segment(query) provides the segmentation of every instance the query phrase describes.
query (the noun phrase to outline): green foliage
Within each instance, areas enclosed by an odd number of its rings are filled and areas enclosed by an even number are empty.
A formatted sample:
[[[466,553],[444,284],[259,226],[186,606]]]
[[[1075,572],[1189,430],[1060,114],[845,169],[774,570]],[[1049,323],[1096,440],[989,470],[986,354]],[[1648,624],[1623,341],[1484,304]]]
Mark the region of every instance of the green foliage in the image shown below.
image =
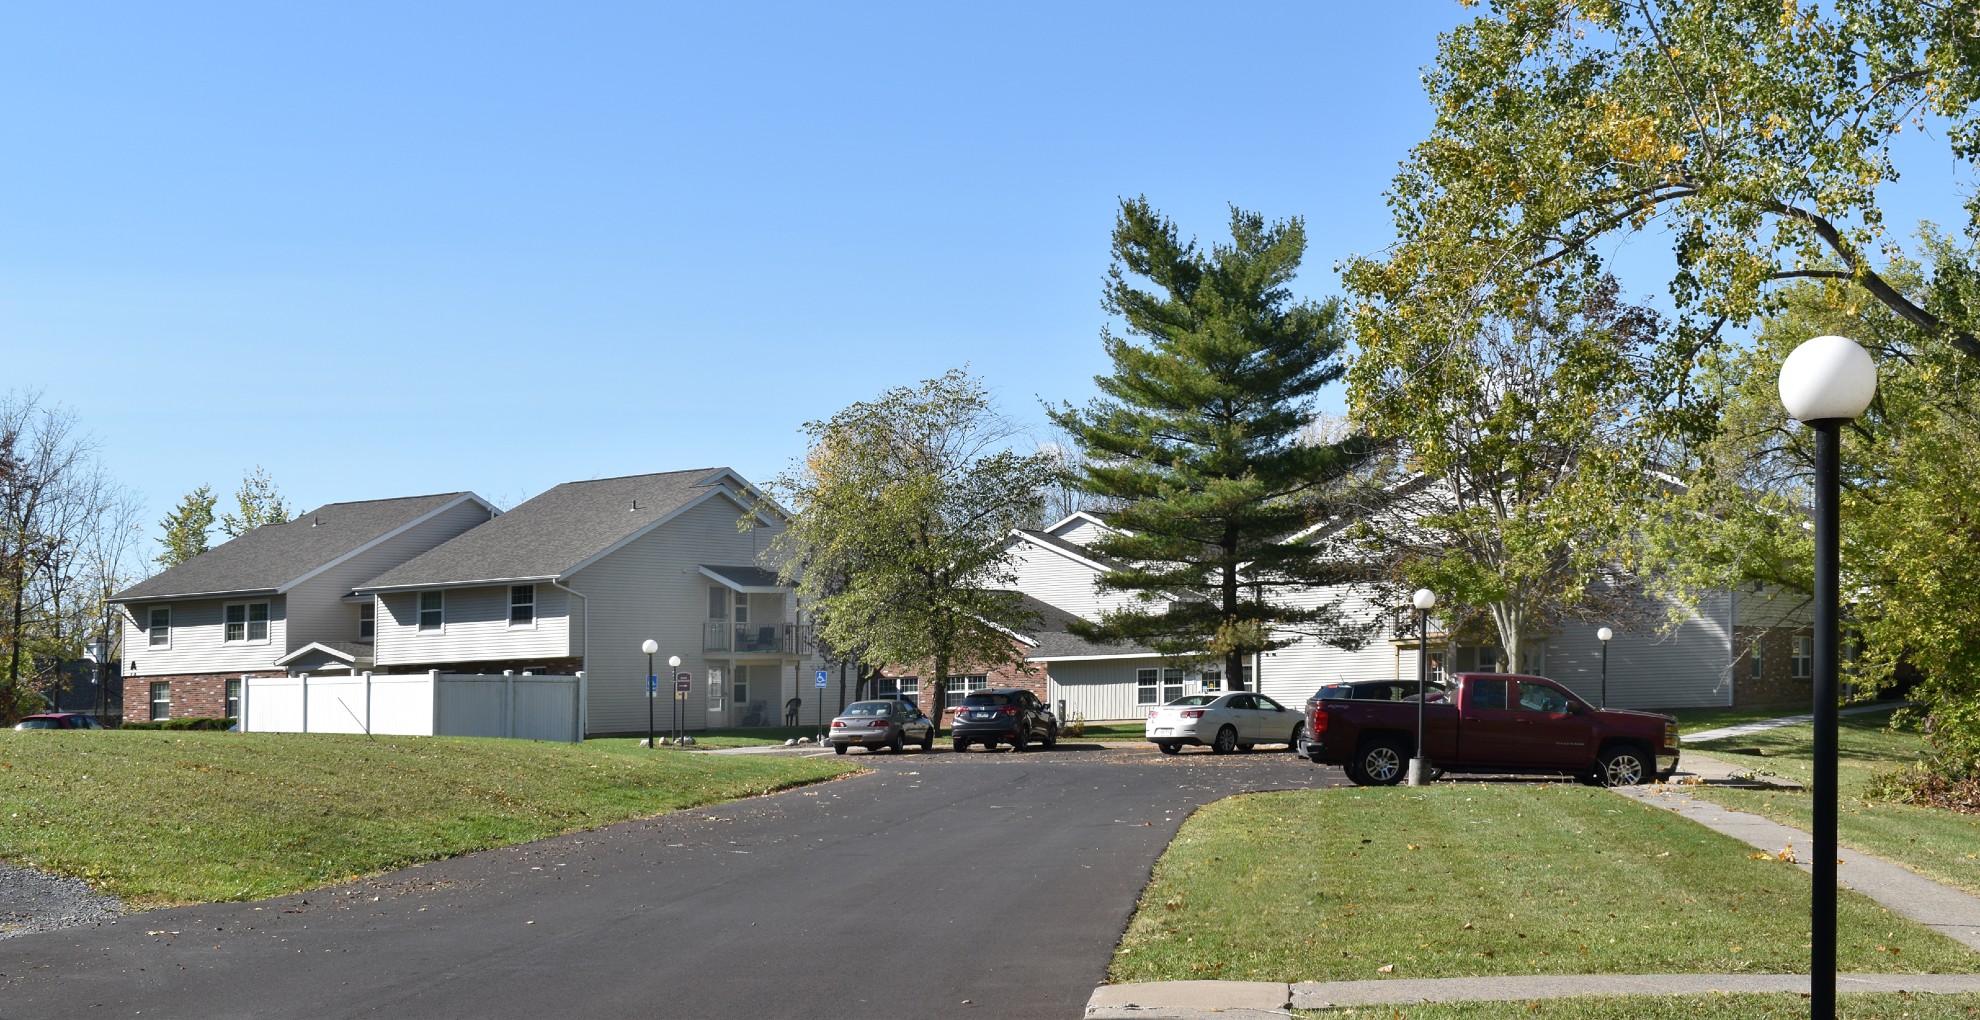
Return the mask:
[[[1385,260],[1355,259],[1347,267],[1360,292],[1411,295],[1386,313],[1473,318],[1472,309],[1511,317],[1543,293],[1573,293],[1605,273],[1607,254],[1632,237],[1668,237],[1674,259],[1669,285],[1681,316],[1664,337],[1652,376],[1667,399],[1679,393],[1703,352],[1717,348],[1724,326],[1745,324],[1767,309],[1777,280],[1813,275],[1843,279],[1971,362],[1980,356],[1972,325],[1901,292],[1881,276],[1874,261],[1895,249],[1878,204],[1878,188],[1899,176],[1889,144],[1904,129],[1939,128],[1952,156],[1971,163],[1980,153],[1980,45],[1974,44],[1977,0],[1846,0],[1833,4],[1735,0],[1704,4],[1559,3],[1554,0],[1493,0],[1489,14],[1446,35],[1425,84],[1437,118],[1430,137],[1415,147],[1389,192],[1402,234]],[[1710,401],[1663,399],[1643,411],[1666,434],[1708,434],[1716,412]],[[1928,290],[1941,295],[1974,293],[1972,263],[1941,262]],[[1978,194],[1965,201],[1969,227],[1980,207]]]
[[[1616,584],[1644,491],[1646,451],[1635,437],[1635,416],[1645,403],[1647,365],[1661,324],[1656,313],[1621,302],[1613,279],[1597,279],[1584,291],[1557,290],[1502,318],[1482,304],[1459,310],[1420,309],[1418,294],[1380,290],[1382,275],[1366,263],[1349,277],[1359,295],[1360,351],[1349,372],[1352,418],[1374,438],[1393,442],[1407,453],[1381,504],[1362,514],[1355,533],[1401,588],[1425,587],[1439,596],[1445,617],[1464,627],[1468,612],[1487,612],[1512,670],[1519,668],[1522,640],[1554,631],[1570,618],[1598,618],[1618,624],[1630,613],[1627,587]]]
[[[184,496],[179,505],[160,522],[162,534],[159,542],[165,549],[155,560],[168,569],[209,550],[209,531],[214,522],[214,507],[217,500],[208,485],[203,485]]]
[[[230,538],[238,537],[248,531],[265,524],[286,522],[292,515],[292,509],[284,503],[273,481],[264,468],[258,466],[245,476],[236,496],[239,514],[225,513],[220,518],[221,529]]]
[[[147,721],[136,721],[124,723],[119,728],[131,730],[178,730],[227,731],[238,721],[231,717],[178,717],[163,720]]]
[[[1231,241],[1202,251],[1142,199],[1123,201],[1114,230],[1105,308],[1125,320],[1128,338],[1103,328],[1102,339],[1114,371],[1095,380],[1102,395],[1080,410],[1065,405],[1048,413],[1081,449],[1079,488],[1108,504],[1113,530],[1092,545],[1113,563],[1099,581],[1103,588],[1140,595],[1140,602],[1105,614],[1097,626],[1077,628],[1093,639],[1138,641],[1169,655],[1214,655],[1235,684],[1249,655],[1292,643],[1287,629],[1305,628],[1350,645],[1361,636],[1341,622],[1336,606],[1293,607],[1274,596],[1346,580],[1340,568],[1298,535],[1323,515],[1322,491],[1347,473],[1364,449],[1358,438],[1330,444],[1300,442],[1316,391],[1342,374],[1338,358],[1347,336],[1337,302],[1296,301],[1288,290],[1305,250],[1302,221],[1266,223],[1260,214],[1231,210]]]
[[[844,653],[855,650],[868,663],[931,668],[936,705],[953,663],[979,668],[1023,662],[1021,653],[1005,631],[1028,623],[1001,554],[1010,530],[1035,524],[1050,466],[1045,457],[1018,454],[1007,448],[1018,432],[998,415],[980,381],[959,369],[912,387],[899,387],[803,427],[809,437],[806,461],[771,485],[790,510],[789,526],[774,540],[784,578],[794,584],[816,620],[821,644]]]
[[[1806,525],[1813,435],[1786,418],[1777,395],[1778,368],[1790,350],[1809,337],[1832,333],[1855,338],[1878,357],[1880,391],[1869,412],[1843,433],[1842,590],[1852,595],[1845,622],[1853,634],[1852,674],[1866,688],[1921,671],[1913,693],[1930,717],[1935,772],[1952,779],[1980,775],[1980,608],[1967,594],[1980,587],[1980,532],[1972,509],[1980,504],[1980,400],[1964,355],[1851,285],[1810,283],[1787,289],[1750,350],[1722,361],[1709,379],[1726,414],[1717,436],[1695,448],[1686,490],[1673,494],[1647,534],[1661,587],[1682,599],[1756,579],[1801,591],[1811,588],[1812,547]],[[1918,294],[1928,286],[1924,272],[1899,262],[1885,272],[1893,286]],[[1943,258],[1969,257],[1964,253],[1940,248]]]

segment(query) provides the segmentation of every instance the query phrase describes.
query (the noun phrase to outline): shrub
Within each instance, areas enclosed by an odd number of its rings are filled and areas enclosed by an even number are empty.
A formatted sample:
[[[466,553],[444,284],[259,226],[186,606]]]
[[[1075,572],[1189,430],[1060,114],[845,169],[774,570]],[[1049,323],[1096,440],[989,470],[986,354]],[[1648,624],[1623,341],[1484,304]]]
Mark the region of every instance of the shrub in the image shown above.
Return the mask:
[[[127,722],[122,725],[122,729],[163,730],[228,730],[236,723],[235,718],[188,717],[154,721]]]

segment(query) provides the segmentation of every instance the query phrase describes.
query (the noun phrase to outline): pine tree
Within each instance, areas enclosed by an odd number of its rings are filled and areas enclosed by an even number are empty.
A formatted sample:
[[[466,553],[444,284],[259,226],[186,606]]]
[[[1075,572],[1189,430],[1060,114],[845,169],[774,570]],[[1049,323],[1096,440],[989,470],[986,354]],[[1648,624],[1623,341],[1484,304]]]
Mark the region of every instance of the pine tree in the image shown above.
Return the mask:
[[[1232,208],[1230,242],[1203,250],[1179,239],[1175,225],[1138,199],[1121,203],[1104,305],[1141,344],[1103,329],[1102,338],[1115,372],[1095,379],[1103,395],[1082,409],[1065,406],[1048,412],[1082,449],[1084,490],[1115,505],[1112,533],[1093,547],[1118,565],[1099,579],[1105,589],[1140,593],[1144,603],[1105,614],[1097,625],[1081,628],[1089,638],[1141,642],[1167,655],[1219,658],[1232,689],[1240,687],[1247,657],[1291,643],[1290,630],[1310,630],[1339,644],[1356,643],[1332,605],[1295,607],[1274,596],[1349,579],[1297,534],[1321,515],[1320,495],[1354,465],[1364,446],[1353,438],[1330,444],[1301,442],[1315,393],[1345,370],[1338,359],[1347,337],[1338,302],[1295,301],[1288,289],[1305,249],[1303,221],[1266,223],[1260,215]]]
[[[209,530],[214,522],[213,510],[217,499],[212,493],[210,485],[203,485],[186,495],[176,509],[159,523],[163,532],[160,541],[165,550],[155,561],[168,569],[207,551],[209,547]]]

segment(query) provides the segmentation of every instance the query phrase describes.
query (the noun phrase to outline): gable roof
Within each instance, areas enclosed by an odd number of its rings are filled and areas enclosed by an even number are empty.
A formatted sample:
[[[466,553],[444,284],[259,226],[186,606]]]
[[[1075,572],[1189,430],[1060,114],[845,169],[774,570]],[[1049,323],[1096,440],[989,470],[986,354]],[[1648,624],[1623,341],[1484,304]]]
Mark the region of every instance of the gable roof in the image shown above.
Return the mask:
[[[1016,538],[1042,548],[1048,549],[1098,571],[1104,571],[1116,568],[1116,562],[1099,554],[1087,547],[1048,533],[1029,529],[1014,529],[1012,535]]]
[[[1107,643],[1090,641],[1072,634],[1067,628],[1081,617],[1020,592],[1021,609],[1029,618],[1017,636],[1031,647],[1026,654],[1026,659],[1037,661],[1066,659],[1140,657],[1155,656],[1159,654],[1151,649],[1127,643]]]
[[[1089,510],[1076,510],[1064,518],[1042,529],[1046,533],[1058,536],[1065,532],[1076,530],[1083,525],[1091,525],[1104,530],[1116,530],[1101,512]]]
[[[474,501],[494,512],[493,506],[470,491],[421,496],[328,504],[285,523],[263,525],[115,594],[110,601],[125,602],[201,596],[278,593],[430,517],[466,501]]]
[[[725,495],[740,507],[749,505],[757,495],[748,482],[724,467],[689,470],[564,483],[455,538],[357,586],[359,592],[507,582],[562,579],[705,500]]]

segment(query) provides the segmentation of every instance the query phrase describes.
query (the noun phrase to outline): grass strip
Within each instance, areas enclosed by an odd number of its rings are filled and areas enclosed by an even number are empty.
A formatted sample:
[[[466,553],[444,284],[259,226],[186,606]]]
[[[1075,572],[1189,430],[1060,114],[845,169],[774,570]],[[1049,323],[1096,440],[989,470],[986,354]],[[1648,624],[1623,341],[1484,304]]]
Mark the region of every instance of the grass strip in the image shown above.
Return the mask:
[[[86,880],[136,906],[264,898],[426,861],[803,784],[857,770],[847,763],[780,756],[713,756],[637,748],[631,739],[567,744],[488,739],[151,731],[6,733],[0,737],[0,859]]]
[[[1191,817],[1161,860],[1115,956],[1109,977],[1116,982],[1191,979],[1302,981],[1529,974],[1807,972],[1811,884],[1791,863],[1753,859],[1751,847],[1671,814],[1598,789],[1561,784],[1441,784],[1420,789],[1342,789],[1249,795],[1212,804]],[[1980,955],[1846,890],[1839,903],[1838,966],[1856,972],[1980,972]]]
[[[1688,1020],[1707,1015],[1728,1020],[1808,1020],[1808,999],[1797,994],[1714,994],[1675,996],[1596,996],[1549,1000],[1367,1006],[1295,1012],[1295,1016],[1320,1020],[1564,1020]],[[1970,1020],[1980,1013],[1980,994],[1916,995],[1897,993],[1839,994],[1836,1020]]]
[[[1928,753],[1923,736],[1914,728],[1892,729],[1884,712],[1841,717],[1838,733],[1838,832],[1844,845],[1902,865],[1919,874],[1980,895],[1980,815],[1867,800],[1863,791],[1874,773],[1920,760]],[[1774,729],[1734,738],[1685,744],[1686,750],[1696,750],[1756,773],[1792,779],[1806,787],[1813,779],[1813,727],[1804,725]],[[1808,832],[1812,828],[1813,798],[1806,790],[1746,790],[1697,786],[1687,791],[1735,810],[1750,812]]]

